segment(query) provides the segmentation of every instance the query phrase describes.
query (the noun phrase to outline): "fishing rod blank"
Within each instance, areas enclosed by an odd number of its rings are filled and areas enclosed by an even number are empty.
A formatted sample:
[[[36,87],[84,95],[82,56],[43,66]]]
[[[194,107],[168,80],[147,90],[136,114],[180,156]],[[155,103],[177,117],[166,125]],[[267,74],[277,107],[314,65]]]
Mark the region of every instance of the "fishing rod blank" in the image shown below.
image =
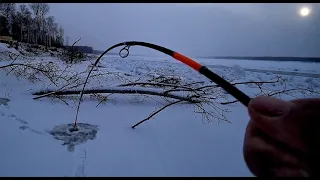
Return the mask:
[[[251,98],[249,97],[237,88],[221,77],[214,73],[205,66],[204,66],[193,60],[177,52],[175,52],[167,48],[156,45],[150,43],[133,41],[128,41],[130,42],[125,42],[126,46],[124,48],[120,50],[119,55],[124,58],[128,56],[129,54],[129,47],[131,46],[138,45],[151,48],[157,50],[166,54],[172,57],[177,60],[178,60],[192,68],[205,76],[214,82],[225,90],[233,96],[240,102],[247,107]],[[126,51],[126,56],[120,55],[122,51]]]
[[[119,43],[115,45],[114,45],[103,52],[95,62],[88,74],[85,81],[80,97],[76,115],[74,127],[76,127],[76,124],[79,111],[81,102],[83,96],[83,92],[87,83],[89,77],[93,69],[98,63],[103,56],[108,52],[113,49],[120,46],[125,46],[120,50],[119,55],[120,57],[125,58],[129,55],[129,48],[132,46],[142,46],[150,48],[161,52],[170,56],[179,61],[180,61],[185,64],[202,74],[214,82],[221,87],[226,91],[229,93],[240,102],[247,107],[249,103],[250,99],[250,97],[249,97],[237,88],[221,77],[210,70],[205,66],[204,66],[197,62],[177,52],[171,50],[167,48],[153,44],[145,42],[133,41],[128,41],[126,42]],[[127,53],[123,55],[122,52],[123,52]]]

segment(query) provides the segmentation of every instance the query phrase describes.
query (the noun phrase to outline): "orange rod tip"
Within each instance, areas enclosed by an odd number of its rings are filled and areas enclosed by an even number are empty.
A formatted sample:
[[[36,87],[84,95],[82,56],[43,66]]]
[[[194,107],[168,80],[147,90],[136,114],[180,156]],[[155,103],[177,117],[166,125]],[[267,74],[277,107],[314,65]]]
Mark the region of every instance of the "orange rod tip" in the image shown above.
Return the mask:
[[[175,52],[174,52],[173,56],[175,59],[180,61],[184,63],[197,71],[199,71],[202,66],[202,65],[195,61],[190,58],[187,57],[179,53]]]

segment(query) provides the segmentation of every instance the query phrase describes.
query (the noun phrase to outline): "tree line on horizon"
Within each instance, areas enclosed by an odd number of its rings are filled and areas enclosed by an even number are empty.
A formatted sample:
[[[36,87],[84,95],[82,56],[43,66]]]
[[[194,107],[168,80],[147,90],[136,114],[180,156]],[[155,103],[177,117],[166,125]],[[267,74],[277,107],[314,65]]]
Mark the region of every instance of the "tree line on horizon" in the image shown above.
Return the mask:
[[[49,4],[45,3],[30,3],[27,5],[23,4],[18,7],[17,8],[16,3],[0,3],[0,36],[8,36],[17,41],[31,44],[42,45],[49,47],[62,47],[64,43],[64,30],[62,26],[55,22],[54,16],[47,16],[50,9]]]

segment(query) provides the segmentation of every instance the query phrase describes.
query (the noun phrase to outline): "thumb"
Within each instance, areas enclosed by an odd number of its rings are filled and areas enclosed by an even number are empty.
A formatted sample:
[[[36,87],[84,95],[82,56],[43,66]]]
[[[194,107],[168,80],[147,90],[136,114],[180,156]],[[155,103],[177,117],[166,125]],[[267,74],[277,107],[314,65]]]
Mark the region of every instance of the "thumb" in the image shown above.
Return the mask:
[[[282,128],[281,126],[283,122],[282,121],[283,117],[287,115],[290,111],[291,105],[291,103],[286,101],[281,100],[271,97],[260,96],[255,98],[250,101],[248,107],[248,111],[252,121],[256,124],[256,126],[266,133],[270,135],[271,135],[278,132]]]
[[[251,100],[248,107],[249,108],[249,112],[250,116],[252,112],[254,113],[258,113],[265,116],[270,117],[274,117],[286,115],[289,112],[291,103],[289,102],[274,98],[272,97],[260,96]],[[253,110],[255,111],[251,111],[250,111],[250,109]]]

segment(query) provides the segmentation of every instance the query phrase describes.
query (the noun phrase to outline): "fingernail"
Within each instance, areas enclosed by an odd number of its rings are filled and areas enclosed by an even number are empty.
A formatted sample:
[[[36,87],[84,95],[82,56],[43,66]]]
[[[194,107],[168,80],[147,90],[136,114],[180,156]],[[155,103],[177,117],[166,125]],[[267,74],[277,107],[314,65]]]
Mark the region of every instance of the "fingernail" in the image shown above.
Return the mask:
[[[266,116],[274,117],[278,116],[282,116],[288,113],[290,108],[290,103],[285,101],[281,100],[271,97],[259,96],[261,97],[257,97],[251,100],[249,104],[249,108],[251,108],[255,110],[257,112]]]

